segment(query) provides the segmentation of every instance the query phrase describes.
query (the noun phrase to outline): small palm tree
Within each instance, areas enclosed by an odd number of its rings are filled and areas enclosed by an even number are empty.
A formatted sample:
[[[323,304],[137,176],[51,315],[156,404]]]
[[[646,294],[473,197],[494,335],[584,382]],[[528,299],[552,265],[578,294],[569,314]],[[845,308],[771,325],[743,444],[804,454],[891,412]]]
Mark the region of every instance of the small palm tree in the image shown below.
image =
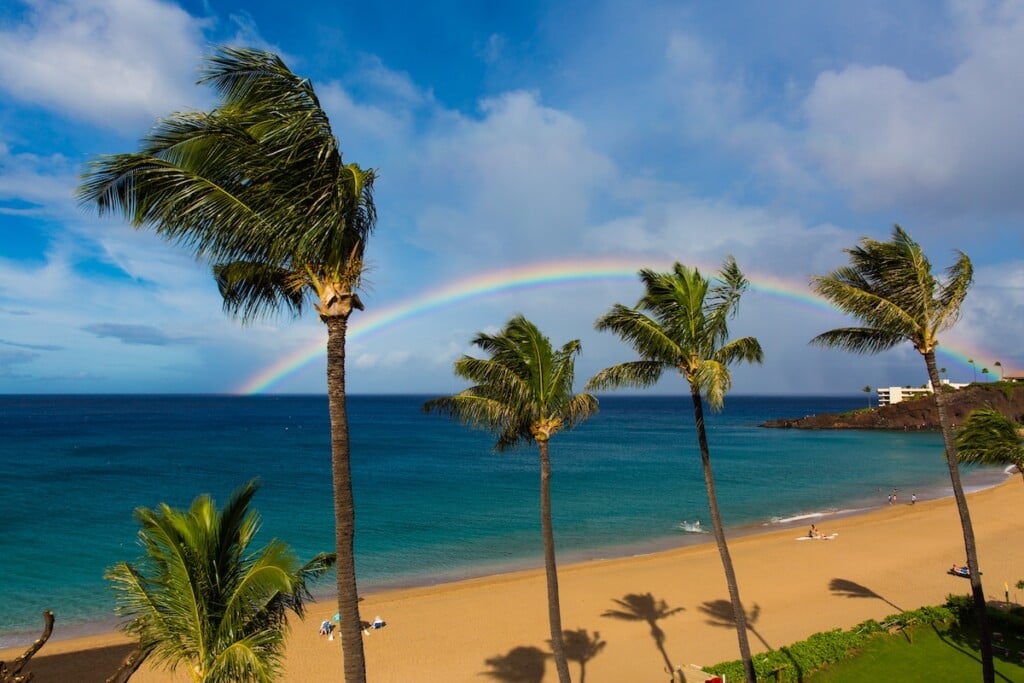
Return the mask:
[[[1024,445],[1021,438],[1021,427],[992,407],[988,406],[971,412],[956,434],[957,454],[961,462],[991,464],[1014,465],[1024,479]]]
[[[977,382],[977,368],[974,359],[968,359],[968,363],[972,366],[973,378],[973,382]]]
[[[865,385],[862,390],[866,394],[867,398],[867,407],[870,408],[871,406],[871,389],[870,385]]]
[[[982,370],[982,372],[983,378],[989,374],[989,369],[986,367],[985,366]]]
[[[671,272],[661,273],[646,269],[639,272],[646,292],[634,309],[618,303],[595,323],[597,330],[611,330],[635,349],[641,360],[624,363],[602,370],[588,382],[587,388],[593,390],[626,386],[647,387],[654,385],[665,370],[676,370],[689,385],[711,520],[734,612],[739,648],[748,683],[754,683],[755,675],[747,635],[745,616],[719,510],[704,421],[703,400],[714,410],[720,410],[731,383],[730,364],[741,361],[761,363],[763,355],[759,342],[751,336],[729,341],[728,321],[735,313],[747,282],[733,258],[725,260],[717,285],[701,275],[698,270],[676,263]]]
[[[233,494],[225,507],[219,511],[209,496],[198,496],[188,510],[177,510],[163,503],[155,509],[140,507],[135,512],[144,556],[135,564],[122,562],[109,569],[106,576],[117,593],[118,613],[129,618],[122,630],[137,638],[139,652],[172,670],[183,663],[191,681],[198,683],[268,682],[280,675],[288,610],[302,616],[308,582],[328,571],[335,556],[321,553],[303,567],[285,544],[275,539],[260,549],[251,547],[261,522],[257,513],[248,506],[258,486],[252,481]]]
[[[169,241],[191,247],[197,256],[214,262],[213,270],[227,312],[246,321],[283,310],[299,316],[310,299],[327,329],[327,381],[336,540],[338,610],[347,617],[339,625],[347,683],[364,683],[366,676],[358,606],[354,551],[355,520],[345,383],[345,338],[350,314],[364,307],[356,291],[362,282],[364,246],[377,221],[372,192],[375,172],[346,163],[310,81],[293,74],[278,56],[257,50],[223,47],[208,60],[201,82],[211,84],[221,96],[221,105],[211,112],[175,113],[160,121],[135,153],[104,156],[91,163],[78,190],[79,198],[104,213],[120,213],[135,227],[149,227]]]
[[[973,268],[966,254],[959,252],[956,262],[948,268],[945,282],[941,282],[932,274],[931,265],[921,248],[898,224],[890,241],[885,242],[864,238],[858,246],[846,250],[850,257],[850,265],[811,279],[812,288],[843,311],[863,322],[863,326],[834,329],[812,339],[811,344],[842,348],[855,353],[877,353],[907,340],[922,355],[932,387],[940,386],[935,356],[939,333],[951,328],[959,317],[961,305],[973,280]],[[946,393],[938,389],[933,394],[943,435],[947,465],[961,522],[978,626],[985,683],[992,683],[994,679],[991,640],[972,524],[961,481],[952,427],[946,411]]]
[[[580,341],[574,339],[556,350],[534,324],[521,315],[511,319],[497,335],[479,334],[472,343],[491,356],[484,359],[465,356],[454,363],[455,374],[475,384],[457,394],[430,400],[424,404],[424,411],[449,415],[469,425],[487,429],[497,436],[495,448],[499,453],[520,444],[537,443],[540,460],[540,502],[552,651],[560,683],[569,683],[570,679],[561,622],[554,538],[551,511],[550,486],[551,473],[549,443],[552,436],[563,429],[570,429],[589,418],[598,408],[597,399],[588,393],[573,394],[574,359],[581,351]]]
[[[1004,377],[1004,372],[1003,367],[1000,361],[995,361],[993,366],[999,368],[1000,376],[1000,381],[1003,381]]]

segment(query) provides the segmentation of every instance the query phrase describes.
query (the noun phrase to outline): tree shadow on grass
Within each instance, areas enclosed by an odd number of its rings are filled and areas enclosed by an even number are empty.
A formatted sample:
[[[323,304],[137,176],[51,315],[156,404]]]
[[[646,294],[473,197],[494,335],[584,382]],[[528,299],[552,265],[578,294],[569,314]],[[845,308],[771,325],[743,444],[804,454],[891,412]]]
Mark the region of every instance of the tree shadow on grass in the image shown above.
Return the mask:
[[[535,647],[529,646],[519,646],[510,650],[507,654],[490,658],[484,661],[492,669],[481,674],[506,683],[541,683],[544,676],[546,659],[551,655]]]
[[[941,631],[935,623],[930,626],[940,641],[952,649],[973,660],[981,667],[981,658],[976,652],[980,647],[979,641],[972,629],[964,627],[958,624],[954,624],[945,632]],[[1010,679],[996,670],[995,677],[1007,683],[1013,683]],[[973,650],[964,649],[968,647]]]
[[[621,599],[612,600],[622,609],[611,609],[604,612],[601,616],[628,621],[642,621],[647,623],[650,628],[651,636],[664,661],[667,673],[674,674],[675,669],[664,646],[666,638],[664,631],[658,626],[657,622],[683,611],[682,607],[670,608],[665,600],[656,600],[650,592],[645,594],[628,594]]]
[[[871,598],[880,600],[900,612],[904,612],[904,609],[867,587],[850,580],[838,578],[835,578],[830,581],[829,588],[835,594],[849,598]]]

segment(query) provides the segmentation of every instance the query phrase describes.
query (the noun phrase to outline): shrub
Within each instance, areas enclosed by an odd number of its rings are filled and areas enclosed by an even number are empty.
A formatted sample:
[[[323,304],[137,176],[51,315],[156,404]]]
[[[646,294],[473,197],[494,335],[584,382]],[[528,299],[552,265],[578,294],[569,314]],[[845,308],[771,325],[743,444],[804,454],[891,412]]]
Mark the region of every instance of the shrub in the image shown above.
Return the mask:
[[[951,622],[957,620],[956,612],[949,607],[947,601],[947,606],[927,607],[891,615],[880,623],[874,620],[868,620],[846,631],[838,629],[817,633],[804,640],[785,647],[756,655],[753,659],[757,680],[793,682],[802,681],[807,675],[828,665],[853,657],[868,640],[880,634],[886,633],[892,628]],[[736,660],[707,667],[706,671],[719,675],[725,675],[728,680],[742,680],[744,676],[742,661]],[[781,669],[777,679],[775,671]],[[969,607],[971,597],[966,598]]]

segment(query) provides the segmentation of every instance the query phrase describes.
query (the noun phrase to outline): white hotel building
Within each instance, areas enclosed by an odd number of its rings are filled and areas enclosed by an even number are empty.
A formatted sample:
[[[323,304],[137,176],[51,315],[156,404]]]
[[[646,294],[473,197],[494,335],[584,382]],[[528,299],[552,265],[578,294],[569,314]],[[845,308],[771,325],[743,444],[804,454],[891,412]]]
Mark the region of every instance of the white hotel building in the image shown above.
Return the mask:
[[[925,386],[919,387],[890,387],[884,388],[880,387],[877,389],[878,399],[878,406],[884,406],[899,403],[910,399],[932,394],[933,390],[930,380]],[[953,383],[946,379],[942,379],[941,385],[955,389],[959,389],[968,386],[968,383]]]

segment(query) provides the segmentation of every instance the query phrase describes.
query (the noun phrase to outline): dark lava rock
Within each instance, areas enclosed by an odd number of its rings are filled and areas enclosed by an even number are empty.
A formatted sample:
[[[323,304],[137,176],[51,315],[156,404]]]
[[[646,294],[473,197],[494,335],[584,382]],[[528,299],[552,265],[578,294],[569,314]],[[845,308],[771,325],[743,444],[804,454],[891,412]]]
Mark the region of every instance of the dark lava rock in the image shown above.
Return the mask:
[[[860,409],[840,414],[820,414],[797,418],[784,418],[767,421],[759,426],[772,428],[824,429],[936,430],[940,428],[934,400],[932,396],[925,396],[888,406]],[[958,390],[945,388],[947,414],[954,427],[958,427],[974,409],[990,406],[1017,423],[1024,423],[1024,383],[1002,383],[973,384]]]

